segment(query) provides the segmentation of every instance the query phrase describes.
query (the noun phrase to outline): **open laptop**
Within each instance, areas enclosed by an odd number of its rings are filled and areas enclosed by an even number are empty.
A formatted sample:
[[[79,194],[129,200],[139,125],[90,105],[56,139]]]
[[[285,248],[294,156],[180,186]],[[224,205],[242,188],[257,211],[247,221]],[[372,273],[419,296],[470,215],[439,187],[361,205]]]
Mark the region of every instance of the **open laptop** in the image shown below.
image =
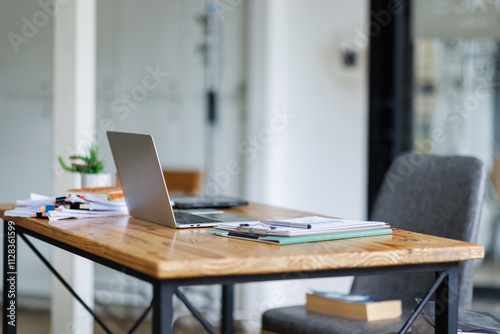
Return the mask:
[[[250,218],[217,210],[205,210],[194,212],[173,211],[153,137],[149,135],[108,131],[107,135],[127,206],[131,216],[148,221],[173,228],[205,227],[214,226],[221,222],[233,222],[256,221]]]

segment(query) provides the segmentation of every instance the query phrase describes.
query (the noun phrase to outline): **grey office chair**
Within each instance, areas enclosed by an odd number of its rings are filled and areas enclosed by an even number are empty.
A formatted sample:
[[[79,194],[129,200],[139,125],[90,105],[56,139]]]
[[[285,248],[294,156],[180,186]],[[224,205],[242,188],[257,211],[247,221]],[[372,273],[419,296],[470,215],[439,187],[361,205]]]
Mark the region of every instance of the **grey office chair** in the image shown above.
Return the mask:
[[[376,201],[371,219],[385,221],[393,227],[428,234],[471,242],[475,242],[477,237],[478,224],[484,192],[486,171],[482,163],[475,158],[460,156],[448,157],[407,153],[398,157],[387,172]],[[306,311],[303,305],[266,310],[262,318],[262,333],[306,334],[349,333],[378,333],[399,330],[416,306],[415,298],[422,298],[430,287],[435,278],[434,272],[414,274],[367,276],[355,277],[351,292],[386,299],[401,299],[403,303],[403,316],[397,319],[369,322],[337,317]],[[472,297],[473,262],[460,263],[459,274],[459,307],[470,308]]]

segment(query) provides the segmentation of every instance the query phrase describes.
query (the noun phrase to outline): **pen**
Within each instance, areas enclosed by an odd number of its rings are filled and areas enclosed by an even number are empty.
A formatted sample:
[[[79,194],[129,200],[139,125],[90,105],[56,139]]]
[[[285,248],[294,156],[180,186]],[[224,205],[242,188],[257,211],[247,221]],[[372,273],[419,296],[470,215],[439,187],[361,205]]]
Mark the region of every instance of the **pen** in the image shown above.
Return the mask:
[[[298,222],[290,222],[270,221],[266,221],[263,223],[269,224],[275,226],[291,227],[296,228],[311,229],[312,225],[310,223]]]
[[[248,232],[263,233],[267,233],[270,229],[274,229],[272,227],[266,226],[261,226],[255,225],[253,226],[249,224],[240,224],[237,228],[237,230],[242,231]]]

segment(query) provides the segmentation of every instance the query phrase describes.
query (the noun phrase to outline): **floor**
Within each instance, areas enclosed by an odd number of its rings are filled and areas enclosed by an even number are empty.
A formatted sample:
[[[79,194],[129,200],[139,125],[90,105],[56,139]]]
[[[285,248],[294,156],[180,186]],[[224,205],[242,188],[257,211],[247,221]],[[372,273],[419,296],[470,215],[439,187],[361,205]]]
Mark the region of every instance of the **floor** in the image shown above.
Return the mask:
[[[18,333],[25,334],[49,334],[50,330],[50,315],[49,311],[20,309],[19,311],[18,322]],[[127,333],[134,323],[134,321],[125,319],[115,319],[107,317],[102,319],[113,334],[114,333]],[[134,333],[138,334],[143,333],[152,333],[150,322],[146,322],[139,327]],[[104,334],[106,333],[97,323],[94,328],[94,334]]]
[[[18,312],[18,333],[25,334],[49,334],[50,326],[50,315],[49,311],[21,309]],[[197,321],[188,316],[177,318],[174,327],[174,334],[195,334],[206,333],[197,322]],[[109,317],[103,316],[102,319],[112,333],[128,333],[134,324],[136,320]],[[147,320],[134,331],[134,334],[148,334],[152,333],[151,321]],[[241,329],[236,321],[236,327],[235,334],[255,334],[260,333],[260,329],[256,329],[251,331]],[[95,322],[94,330],[94,334],[104,334],[107,332]]]
[[[494,263],[493,260],[487,259],[481,264],[481,266],[475,269],[474,279],[475,289],[482,288],[491,288],[491,291],[481,294],[480,291],[475,291],[472,309],[482,311],[488,312],[500,319],[500,263]]]
[[[500,264],[494,264],[493,261],[484,261],[480,267],[476,268],[474,280],[476,286],[492,288],[498,288],[498,293],[485,296],[487,298],[474,298],[473,309],[488,312],[500,319]],[[19,312],[19,322],[18,333],[29,334],[49,334],[50,316],[48,311],[20,309]],[[174,327],[176,334],[204,333],[197,323],[189,317],[181,317],[176,322]],[[135,320],[116,318],[108,316],[103,319],[113,333],[127,333],[129,329],[133,326]],[[151,322],[147,319],[134,333],[138,334],[147,333],[151,333]],[[238,328],[236,333],[245,334],[255,334],[261,332],[257,329],[244,331]],[[96,324],[95,329],[95,334],[105,333],[106,332]]]

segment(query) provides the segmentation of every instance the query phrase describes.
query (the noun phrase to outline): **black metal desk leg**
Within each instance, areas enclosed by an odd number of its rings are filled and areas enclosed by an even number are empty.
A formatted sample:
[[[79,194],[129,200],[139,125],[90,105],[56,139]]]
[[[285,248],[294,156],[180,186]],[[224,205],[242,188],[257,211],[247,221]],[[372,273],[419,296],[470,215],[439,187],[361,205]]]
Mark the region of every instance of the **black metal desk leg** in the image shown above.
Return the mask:
[[[17,318],[17,238],[16,227],[13,221],[4,221],[3,249],[4,253],[3,274],[3,282],[4,286],[3,293],[3,334],[16,334]]]
[[[435,303],[436,325],[435,332],[440,333],[457,334],[458,312],[458,262],[448,270],[448,275],[440,285],[436,291],[435,298]]]
[[[222,284],[222,294],[221,327],[221,334],[230,334],[234,332],[233,321],[234,294],[234,284]]]
[[[171,282],[165,281],[158,281],[153,284],[153,333],[158,334],[172,334],[173,332],[172,324],[173,318],[173,298],[177,286]]]

